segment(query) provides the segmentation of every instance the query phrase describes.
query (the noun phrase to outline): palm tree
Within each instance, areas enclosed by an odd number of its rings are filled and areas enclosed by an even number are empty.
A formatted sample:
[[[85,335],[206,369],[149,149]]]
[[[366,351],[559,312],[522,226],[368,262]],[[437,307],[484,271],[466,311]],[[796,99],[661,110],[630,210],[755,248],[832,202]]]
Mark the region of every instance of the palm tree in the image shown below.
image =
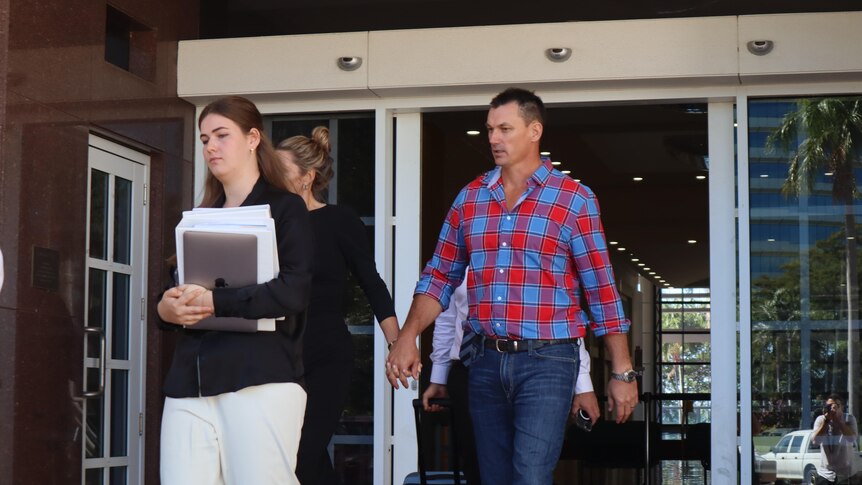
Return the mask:
[[[790,160],[788,176],[782,187],[782,192],[788,196],[797,196],[812,192],[817,177],[825,172],[832,175],[832,199],[844,207],[845,254],[845,273],[848,328],[848,410],[858,415],[860,377],[858,373],[859,333],[854,331],[854,322],[858,320],[859,304],[857,277],[857,252],[855,215],[853,206],[858,194],[854,168],[860,160],[860,148],[862,144],[862,97],[845,98],[829,97],[805,99],[800,100],[796,110],[787,114],[777,128],[767,139],[766,147],[773,149],[779,147],[794,153]]]

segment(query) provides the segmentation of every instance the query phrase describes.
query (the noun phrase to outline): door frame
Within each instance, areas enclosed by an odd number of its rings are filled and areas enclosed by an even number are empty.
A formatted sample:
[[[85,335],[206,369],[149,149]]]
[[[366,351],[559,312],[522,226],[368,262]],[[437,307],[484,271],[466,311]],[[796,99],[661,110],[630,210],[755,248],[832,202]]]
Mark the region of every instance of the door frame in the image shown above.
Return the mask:
[[[87,463],[93,468],[112,467],[127,460],[127,480],[131,485],[144,483],[145,424],[146,406],[147,283],[149,227],[149,195],[150,157],[146,154],[136,151],[97,135],[90,133],[88,142],[87,187],[87,215],[85,261],[85,299],[89,293],[89,269],[95,266],[108,271],[130,266],[128,357],[129,365],[117,363],[126,359],[110,359],[111,346],[107,336],[103,355],[98,359],[85,359],[104,366],[102,370],[129,367],[127,425],[128,450],[125,458],[87,458],[83,437],[81,453],[82,484],[86,483]],[[89,256],[90,195],[92,188],[92,169],[98,169],[115,176],[123,176],[132,180],[132,219],[130,223],[130,265],[125,265],[111,262],[112,245],[108,244],[108,261],[95,260]],[[113,241],[113,218],[109,217],[107,222],[109,241]],[[108,399],[111,384],[105,376],[104,399]],[[109,331],[112,316],[108,312],[103,332]],[[109,155],[112,160],[95,160],[93,156]],[[109,308],[112,303],[110,290],[105,295]],[[112,182],[109,200],[113,200],[113,190],[115,186]],[[84,398],[82,404],[82,412],[89,400]],[[86,430],[86,415],[81,422]],[[84,370],[84,382],[86,382],[86,364]],[[132,371],[137,363],[137,372]],[[106,415],[106,409],[103,413],[103,421]]]

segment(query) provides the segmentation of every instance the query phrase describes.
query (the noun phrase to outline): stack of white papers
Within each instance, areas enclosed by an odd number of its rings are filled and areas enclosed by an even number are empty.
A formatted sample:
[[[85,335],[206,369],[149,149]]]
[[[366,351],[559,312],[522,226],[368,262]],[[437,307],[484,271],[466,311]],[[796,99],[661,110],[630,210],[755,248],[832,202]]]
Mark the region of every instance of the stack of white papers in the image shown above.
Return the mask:
[[[235,208],[197,208],[191,211],[184,211],[182,219],[176,228],[176,240],[179,283],[183,285],[186,281],[186,259],[184,255],[184,234],[191,231],[212,233],[249,235],[257,237],[256,269],[257,283],[265,283],[276,277],[279,272],[279,265],[274,224],[268,204]],[[218,317],[209,317],[190,327],[196,329],[212,329],[242,331],[254,331],[254,325],[250,325],[250,321],[242,319],[225,319]],[[275,331],[275,318],[257,320],[257,331]],[[224,262],[236,265],[236,255],[224,254]],[[234,328],[229,320],[241,321]],[[250,261],[256,261],[252,254]],[[210,289],[214,285],[204,285]]]

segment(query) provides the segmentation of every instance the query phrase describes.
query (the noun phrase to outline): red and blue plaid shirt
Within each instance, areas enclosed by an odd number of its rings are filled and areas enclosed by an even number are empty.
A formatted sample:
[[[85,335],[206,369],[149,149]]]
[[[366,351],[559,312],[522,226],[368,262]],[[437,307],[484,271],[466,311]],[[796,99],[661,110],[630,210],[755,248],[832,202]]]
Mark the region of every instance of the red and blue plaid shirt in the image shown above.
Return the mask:
[[[526,339],[550,339],[583,337],[587,320],[594,335],[627,332],[630,324],[624,314],[607,251],[596,197],[589,189],[556,170],[546,161],[529,177],[526,190],[511,211],[507,208],[499,167],[479,177],[460,191],[444,222],[435,252],[422,274],[414,292],[435,298],[444,309],[448,307],[451,294],[460,284],[467,266],[471,267],[468,277],[468,323],[475,332],[495,338]],[[578,302],[583,291],[592,320]]]

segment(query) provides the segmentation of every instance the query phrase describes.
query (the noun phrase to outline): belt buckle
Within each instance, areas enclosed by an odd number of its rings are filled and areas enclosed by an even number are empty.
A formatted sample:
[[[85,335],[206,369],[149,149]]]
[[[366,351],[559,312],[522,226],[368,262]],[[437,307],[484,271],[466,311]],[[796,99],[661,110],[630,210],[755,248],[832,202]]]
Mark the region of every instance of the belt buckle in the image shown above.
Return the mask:
[[[502,347],[500,346],[501,342],[505,342],[507,345],[509,341],[506,339],[498,339],[496,340],[495,341],[495,348],[498,352],[502,353],[508,351],[500,348]]]

